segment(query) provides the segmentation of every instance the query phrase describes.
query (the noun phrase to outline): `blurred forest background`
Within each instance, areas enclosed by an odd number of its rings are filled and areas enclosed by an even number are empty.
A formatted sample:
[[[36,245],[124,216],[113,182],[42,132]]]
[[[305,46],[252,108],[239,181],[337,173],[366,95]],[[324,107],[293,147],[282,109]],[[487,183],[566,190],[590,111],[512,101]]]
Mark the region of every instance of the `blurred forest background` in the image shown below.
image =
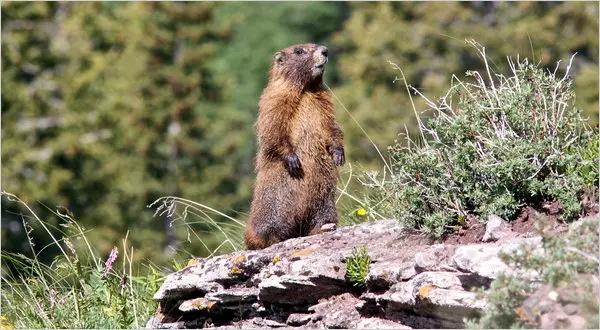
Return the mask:
[[[168,218],[155,217],[148,205],[161,196],[175,195],[209,206],[244,222],[252,193],[255,146],[254,128],[258,99],[265,84],[272,55],[278,50],[296,43],[313,42],[330,47],[330,59],[324,79],[382,151],[403,131],[416,132],[416,121],[404,85],[394,79],[399,74],[387,61],[400,65],[409,83],[434,100],[448,89],[453,74],[463,78],[465,71],[479,69],[484,66],[464,40],[470,37],[485,46],[497,72],[507,72],[506,57],[520,55],[554,71],[556,61],[561,60],[563,71],[571,55],[577,52],[571,71],[575,82],[576,102],[593,125],[598,122],[598,2],[478,2],[380,2],[358,3],[332,2],[80,2],[2,2],[1,35],[2,190],[18,195],[48,222],[58,226],[61,220],[49,211],[64,206],[88,230],[87,237],[105,255],[129,232],[129,241],[137,250],[135,258],[165,264],[172,255],[168,247],[202,257],[220,243],[201,228],[197,229],[209,246],[186,242],[186,232],[174,222],[175,233],[169,234]],[[354,171],[382,168],[382,161],[362,130],[337,103],[337,116],[345,132],[347,158]],[[29,247],[20,212],[12,202],[2,198],[2,249],[27,254]],[[354,200],[344,197],[339,202],[340,209],[356,207]],[[360,186],[353,180],[350,193],[360,195]],[[417,98],[416,109],[426,111],[426,104]],[[344,179],[350,175],[348,164],[342,170]],[[47,250],[44,258],[51,258],[55,251]],[[38,248],[49,242],[36,241]]]

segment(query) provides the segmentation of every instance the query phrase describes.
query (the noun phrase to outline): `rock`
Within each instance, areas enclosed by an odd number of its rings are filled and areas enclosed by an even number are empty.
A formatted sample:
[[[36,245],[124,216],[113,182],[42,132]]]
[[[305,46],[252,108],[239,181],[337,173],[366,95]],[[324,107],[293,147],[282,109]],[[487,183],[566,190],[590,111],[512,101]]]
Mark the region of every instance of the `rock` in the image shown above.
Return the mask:
[[[385,290],[399,282],[408,280],[417,274],[415,267],[416,264],[414,260],[403,261],[402,258],[390,261],[372,263],[369,269],[366,280],[367,288],[371,291]]]
[[[513,234],[510,225],[504,220],[500,217],[496,215],[489,215],[486,225],[486,230],[482,239],[483,243],[484,242],[496,241],[504,237]]]
[[[575,304],[568,304],[564,306],[563,307],[563,311],[568,315],[572,315],[578,312],[579,310],[579,306]]]
[[[274,276],[266,278],[260,282],[258,287],[260,291],[259,296],[261,301],[270,303],[287,304],[293,305],[300,304],[308,304],[313,303],[319,300],[342,292],[348,288],[344,281],[340,281],[336,283],[335,279],[327,278],[313,278],[306,276],[282,275],[284,276]]]
[[[321,320],[322,324],[327,328],[355,328],[361,318],[359,313],[354,306],[361,300],[348,293],[343,293],[311,307],[307,310],[315,312],[315,318]]]
[[[146,328],[151,329],[177,329],[184,328],[184,322],[175,320],[170,321],[165,318],[165,314],[158,312],[149,319],[146,325]]]
[[[500,252],[507,253],[516,249],[522,244],[532,244],[536,246],[541,246],[541,237],[516,239],[512,241],[501,244],[477,244],[458,247],[452,259],[452,266],[456,267],[460,271],[474,274],[484,279],[495,279],[501,273],[512,273],[512,270],[498,256]],[[535,276],[535,273],[528,276]]]
[[[597,214],[592,216],[587,216],[580,219],[571,223],[569,226],[569,231],[572,232],[579,230],[580,226],[592,224],[598,222],[600,218],[600,215]]]
[[[179,310],[183,312],[210,310],[215,304],[216,306],[216,302],[215,302],[203,297],[199,298],[197,298],[189,300],[186,300],[179,305]]]
[[[411,329],[411,327],[404,325],[400,323],[389,320],[378,318],[364,318],[359,321],[356,325],[356,329]]]
[[[256,288],[250,287],[252,288],[240,288],[226,289],[216,292],[210,292],[206,294],[207,300],[215,301],[221,304],[231,304],[248,303],[252,303],[258,299],[258,294],[259,290]]]
[[[299,313],[293,313],[288,316],[288,318],[286,322],[288,325],[295,326],[300,326],[304,325],[313,319],[313,315],[309,314]]]
[[[448,269],[449,271],[450,257],[453,255],[455,248],[454,246],[450,246],[443,244],[435,244],[428,248],[424,252],[420,252],[415,255],[415,269],[420,272],[425,271],[436,271],[444,269]]]
[[[426,286],[421,288],[419,297],[420,301],[417,307],[419,314],[445,320],[460,322],[465,318],[470,319],[477,317],[484,310],[487,305],[486,301],[478,298],[476,293],[466,291],[459,289],[443,289],[435,287],[428,287]]]
[[[321,229],[323,232],[327,232],[335,230],[337,226],[336,225],[335,223],[328,223],[323,225],[322,225]]]
[[[153,297],[153,299],[160,300],[171,298],[181,298],[188,294],[193,292],[194,294],[201,295],[211,292],[215,292],[223,288],[222,286],[214,282],[204,282],[199,277],[192,274],[182,274],[174,273],[167,276],[165,283],[169,283],[167,285],[163,285]]]
[[[541,286],[530,296],[516,310],[518,316],[531,327],[546,329],[557,329],[562,328],[569,329],[598,328],[598,318],[597,314],[600,294],[598,279],[596,275],[579,275],[573,284],[556,289],[546,285]],[[581,308],[581,306],[587,306],[587,308]]]
[[[187,267],[177,272],[168,275],[164,283],[153,298],[157,300],[171,299],[185,297],[191,294],[202,296],[209,292],[214,292],[222,290],[224,285],[228,286],[234,283],[244,281],[247,277],[261,269],[270,259],[263,256],[257,257],[256,253],[249,252],[248,254],[241,254],[239,253],[220,256],[210,259],[195,259],[191,260]]]
[[[257,325],[264,326],[271,328],[285,327],[287,325],[283,323],[282,323],[272,320],[255,317],[257,318],[252,319],[252,322]]]
[[[415,276],[414,278],[406,282],[402,282],[393,286],[384,294],[378,296],[372,295],[378,303],[383,304],[389,308],[394,309],[402,309],[415,311],[419,315],[441,319],[450,321],[454,324],[461,321],[464,317],[471,318],[477,316],[481,310],[485,308],[487,302],[478,300],[475,293],[469,291],[465,291],[463,280],[458,274],[445,272],[425,272]]]
[[[471,288],[485,286],[502,271],[515,272],[498,258],[498,253],[515,249],[522,243],[539,244],[540,238],[527,239],[507,237],[494,243],[466,245],[440,244],[430,245],[427,237],[403,228],[396,220],[386,220],[345,227],[313,236],[290,239],[262,250],[237,252],[217,257],[191,260],[187,267],[169,275],[154,297],[159,303],[159,309],[146,324],[150,328],[200,328],[209,327],[217,329],[297,327],[308,328],[464,328],[463,318],[474,318],[486,305],[486,301],[478,300]],[[366,279],[366,288],[358,288],[347,280],[345,263],[354,249],[366,246],[371,262]],[[568,316],[580,315],[569,307],[563,312]]]

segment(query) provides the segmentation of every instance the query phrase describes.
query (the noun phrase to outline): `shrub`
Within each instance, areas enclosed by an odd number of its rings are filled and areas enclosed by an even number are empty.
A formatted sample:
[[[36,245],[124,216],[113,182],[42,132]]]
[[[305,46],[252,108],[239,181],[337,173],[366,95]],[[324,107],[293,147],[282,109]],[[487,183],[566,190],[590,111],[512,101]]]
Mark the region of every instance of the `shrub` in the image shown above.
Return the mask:
[[[507,219],[514,218],[523,205],[539,206],[545,201],[559,201],[562,207],[562,218],[569,222],[582,212],[579,199],[585,188],[598,186],[598,134],[586,127],[580,111],[573,106],[572,80],[568,76],[570,65],[562,76],[530,64],[525,60],[514,62],[509,59],[510,76],[493,73],[487,62],[484,49],[471,42],[484,60],[486,72],[466,72],[475,82],[464,82],[454,77],[449,92],[436,103],[426,99],[433,112],[432,117],[424,124],[417,115],[421,136],[416,142],[407,135],[405,143],[397,143],[389,148],[392,157],[393,174],[383,187],[375,187],[384,193],[394,216],[410,225],[436,236],[443,234],[444,230],[460,223],[470,214],[485,218],[492,213]]]

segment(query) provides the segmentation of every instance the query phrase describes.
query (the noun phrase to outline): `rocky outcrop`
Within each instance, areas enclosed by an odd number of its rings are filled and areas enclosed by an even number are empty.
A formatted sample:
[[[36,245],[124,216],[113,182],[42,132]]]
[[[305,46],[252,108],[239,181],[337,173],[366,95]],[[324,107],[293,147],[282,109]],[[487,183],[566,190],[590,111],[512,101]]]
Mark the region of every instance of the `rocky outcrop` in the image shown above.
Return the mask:
[[[529,327],[545,329],[582,329],[586,328],[591,329],[598,328],[598,298],[600,295],[600,284],[597,276],[586,274],[579,274],[573,283],[558,288],[554,288],[548,285],[543,285],[524,301],[522,305],[516,309],[516,313]]]
[[[288,327],[321,328],[459,328],[464,326],[463,319],[476,317],[487,305],[471,289],[475,287],[486,287],[501,272],[514,272],[498,258],[498,252],[511,250],[523,243],[540,245],[540,237],[513,237],[495,242],[468,245],[434,244],[425,236],[403,228],[396,220],[386,220],[341,228],[319,235],[288,240],[259,251],[241,251],[212,258],[191,260],[187,267],[169,275],[154,297],[160,303],[159,310],[148,322],[148,328],[265,328]],[[345,262],[352,254],[353,249],[365,246],[371,261],[364,288],[357,288],[347,279]]]

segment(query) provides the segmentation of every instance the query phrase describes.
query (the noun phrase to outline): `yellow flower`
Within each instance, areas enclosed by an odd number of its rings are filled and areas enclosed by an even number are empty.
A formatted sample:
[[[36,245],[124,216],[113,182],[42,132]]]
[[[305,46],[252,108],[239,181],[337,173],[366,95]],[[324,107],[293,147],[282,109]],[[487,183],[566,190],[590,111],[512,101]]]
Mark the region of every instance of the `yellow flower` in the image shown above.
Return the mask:
[[[361,216],[365,216],[367,213],[367,211],[363,208],[361,208],[357,210],[356,213],[357,215]]]
[[[0,315],[0,329],[14,329],[15,327],[13,325],[6,323],[7,319],[4,315]]]

